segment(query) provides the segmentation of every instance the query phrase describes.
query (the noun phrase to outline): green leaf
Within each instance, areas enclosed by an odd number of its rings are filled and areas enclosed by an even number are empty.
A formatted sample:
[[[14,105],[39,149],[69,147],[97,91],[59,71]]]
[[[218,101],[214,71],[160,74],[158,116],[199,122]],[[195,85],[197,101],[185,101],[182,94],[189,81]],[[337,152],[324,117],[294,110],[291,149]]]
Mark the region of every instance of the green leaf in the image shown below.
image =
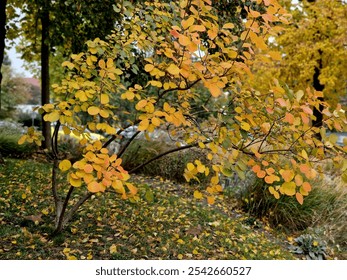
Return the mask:
[[[145,198],[147,202],[152,203],[154,200],[154,193],[151,191],[153,190],[147,189],[145,194]]]

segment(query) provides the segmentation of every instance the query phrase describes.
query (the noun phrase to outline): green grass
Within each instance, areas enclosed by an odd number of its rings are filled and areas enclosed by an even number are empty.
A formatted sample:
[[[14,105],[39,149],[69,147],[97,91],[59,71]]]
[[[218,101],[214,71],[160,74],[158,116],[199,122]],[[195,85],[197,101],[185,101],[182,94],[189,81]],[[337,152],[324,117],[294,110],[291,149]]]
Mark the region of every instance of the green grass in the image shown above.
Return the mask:
[[[6,165],[0,167],[0,259],[7,259],[154,259],[293,259],[297,257],[289,252],[285,235],[278,236],[267,226],[260,222],[249,222],[249,217],[234,207],[236,203],[229,197],[219,198],[214,206],[210,206],[193,198],[194,188],[158,178],[135,176],[134,181],[139,189],[141,199],[137,203],[121,200],[110,193],[93,196],[80,210],[63,233],[50,240],[49,235],[52,231],[53,205],[50,189],[50,168],[49,164],[26,160],[6,160]],[[33,217],[38,218],[36,222],[32,221]],[[77,189],[75,196],[79,194]]]
[[[255,180],[254,183],[240,189],[239,194],[239,200],[244,210],[261,219],[265,219],[274,227],[281,228],[286,231],[291,235],[298,236],[303,233],[311,234],[324,241],[330,245],[330,249],[336,251],[340,258],[347,259],[347,191],[344,184],[341,179],[329,177],[325,179],[317,179],[311,182],[313,188],[309,195],[305,198],[303,205],[298,204],[295,197],[281,196],[280,199],[276,199],[269,193],[267,184],[260,180]]]

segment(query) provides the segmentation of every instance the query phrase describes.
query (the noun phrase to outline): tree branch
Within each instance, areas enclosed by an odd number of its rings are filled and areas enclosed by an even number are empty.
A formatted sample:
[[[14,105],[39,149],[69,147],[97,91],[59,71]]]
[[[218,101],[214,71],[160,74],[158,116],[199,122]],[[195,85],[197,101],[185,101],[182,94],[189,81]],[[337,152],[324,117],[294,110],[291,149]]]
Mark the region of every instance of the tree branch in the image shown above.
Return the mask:
[[[198,146],[198,143],[194,143],[196,144],[192,144],[180,147],[173,149],[170,150],[160,154],[152,158],[136,167],[129,171],[129,174],[133,173],[147,165],[152,162],[166,155],[179,151],[187,149]],[[205,141],[202,143],[207,144],[213,141],[210,140],[209,141]]]

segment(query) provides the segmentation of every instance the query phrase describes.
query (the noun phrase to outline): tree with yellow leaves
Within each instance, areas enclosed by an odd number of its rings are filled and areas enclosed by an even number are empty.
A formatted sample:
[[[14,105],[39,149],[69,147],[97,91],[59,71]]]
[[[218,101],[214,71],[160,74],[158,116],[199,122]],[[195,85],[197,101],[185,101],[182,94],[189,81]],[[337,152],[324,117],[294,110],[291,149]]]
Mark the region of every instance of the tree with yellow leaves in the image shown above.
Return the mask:
[[[334,136],[326,136],[324,130],[313,126],[313,109],[321,104],[319,99],[320,93],[313,90],[291,91],[275,81],[269,89],[261,93],[249,86],[255,55],[278,59],[279,53],[268,50],[267,39],[281,30],[280,23],[288,24],[288,14],[275,0],[251,1],[251,5],[245,6],[245,18],[242,22],[242,30],[232,22],[221,21],[210,0],[188,0],[166,3],[159,1],[146,2],[145,6],[133,5],[127,1],[117,7],[124,10],[124,19],[106,40],[95,39],[87,42],[88,51],[72,55],[70,60],[63,63],[67,74],[61,83],[53,86],[55,93],[61,98],[54,103],[44,105],[40,111],[45,113],[45,121],[56,122],[52,145],[54,161],[52,187],[57,209],[56,233],[62,230],[73,214],[92,194],[113,190],[124,199],[139,200],[136,187],[129,182],[130,174],[122,166],[122,156],[129,143],[141,132],[150,133],[164,125],[169,126],[171,135],[183,130],[183,144],[152,159],[180,150],[198,147],[206,151],[207,160],[211,161],[211,168],[198,159],[187,164],[184,175],[187,181],[198,180],[198,175],[212,175],[206,192],[194,191],[195,199],[205,199],[212,204],[222,191],[219,175],[231,176],[235,171],[241,178],[245,178],[245,172],[250,169],[267,183],[270,191],[277,198],[281,195],[295,196],[299,203],[303,203],[304,196],[308,195],[311,189],[310,180],[318,175],[313,162],[326,158],[330,153],[342,169],[347,170],[346,148],[339,147]],[[58,131],[61,126],[66,134],[82,135],[80,145],[84,147],[83,158],[73,163],[58,153]],[[150,74],[150,80],[144,85],[128,85],[122,83],[122,75],[130,68],[139,51],[145,56],[144,71]],[[346,121],[341,106],[333,109],[324,103],[322,112],[326,126],[345,127]],[[137,125],[137,132],[117,154],[111,154],[107,146],[120,136],[128,127]],[[121,122],[116,106],[111,102],[116,99],[122,99],[138,112],[129,118],[127,127]],[[56,175],[59,170],[66,173],[69,189],[65,198],[60,200],[57,193]],[[74,189],[86,187],[86,194],[67,212],[69,200]],[[202,96],[201,87],[209,91],[211,98],[209,106],[198,108],[192,105]],[[102,132],[106,140],[91,140],[86,130]],[[197,121],[196,114],[202,110],[206,110],[207,118]],[[32,132],[19,141],[23,142],[37,136]],[[318,133],[322,134],[322,140],[312,137]]]

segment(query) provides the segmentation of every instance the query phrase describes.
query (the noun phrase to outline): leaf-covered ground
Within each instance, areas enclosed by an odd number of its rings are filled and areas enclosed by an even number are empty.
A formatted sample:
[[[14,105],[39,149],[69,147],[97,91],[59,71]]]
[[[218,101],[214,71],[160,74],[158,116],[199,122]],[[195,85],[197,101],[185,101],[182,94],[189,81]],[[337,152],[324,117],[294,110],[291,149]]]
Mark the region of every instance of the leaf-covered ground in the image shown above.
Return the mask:
[[[194,188],[155,178],[137,176],[133,179],[140,191],[140,201],[136,203],[120,200],[112,193],[94,196],[83,206],[63,234],[50,239],[49,234],[52,230],[52,221],[54,216],[50,185],[50,165],[30,160],[6,160],[6,166],[0,166],[0,259],[292,259],[296,257],[289,252],[285,236],[276,236],[270,228],[262,223],[253,220],[236,208],[232,198],[218,199],[215,205],[210,206],[193,198]]]

